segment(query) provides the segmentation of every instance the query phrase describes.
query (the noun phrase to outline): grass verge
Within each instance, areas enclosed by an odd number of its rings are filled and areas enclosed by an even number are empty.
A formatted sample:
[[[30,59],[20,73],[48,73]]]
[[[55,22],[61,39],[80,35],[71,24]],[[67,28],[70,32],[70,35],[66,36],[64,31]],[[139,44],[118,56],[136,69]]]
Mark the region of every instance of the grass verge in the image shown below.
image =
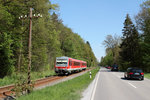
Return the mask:
[[[144,76],[145,77],[149,79],[150,79],[150,73],[145,73]]]
[[[0,79],[0,86],[3,86],[12,84],[19,80],[20,77],[26,79],[27,79],[27,73],[23,73],[15,75],[17,74],[15,73],[14,73],[10,76],[6,76],[2,79]],[[41,78],[43,78],[47,76],[55,75],[55,74],[54,70],[46,70],[48,71],[36,72],[31,72],[31,79],[34,80]]]
[[[22,96],[16,100],[80,100],[81,96],[82,96],[81,94],[83,91],[89,84],[94,78],[99,69],[99,67],[96,68],[91,71],[92,73],[92,79],[89,78],[89,72],[85,73],[85,74],[75,78],[74,79],[63,82],[50,87],[45,88],[40,90],[34,91],[28,95],[24,96]]]

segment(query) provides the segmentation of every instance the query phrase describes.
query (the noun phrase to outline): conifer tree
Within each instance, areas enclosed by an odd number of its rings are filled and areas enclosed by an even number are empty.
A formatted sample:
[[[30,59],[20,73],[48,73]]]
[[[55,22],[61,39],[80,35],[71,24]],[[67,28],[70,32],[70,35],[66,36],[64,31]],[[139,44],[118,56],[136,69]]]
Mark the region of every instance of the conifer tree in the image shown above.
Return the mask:
[[[127,14],[124,24],[123,32],[121,33],[123,33],[122,42],[120,47],[121,49],[120,53],[121,59],[121,63],[124,68],[127,67],[140,67],[141,62],[140,59],[140,55],[139,42],[139,38],[138,40],[139,35],[138,32],[135,27],[130,18],[128,14]]]

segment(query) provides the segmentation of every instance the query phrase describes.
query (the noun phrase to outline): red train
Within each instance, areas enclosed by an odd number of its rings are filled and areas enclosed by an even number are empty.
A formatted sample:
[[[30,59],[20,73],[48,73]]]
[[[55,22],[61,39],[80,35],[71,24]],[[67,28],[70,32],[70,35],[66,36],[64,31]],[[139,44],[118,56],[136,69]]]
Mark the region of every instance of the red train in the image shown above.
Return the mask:
[[[55,68],[55,72],[58,74],[69,74],[73,72],[78,71],[86,70],[87,66],[87,63],[84,61],[79,60],[68,57],[62,56],[64,57],[56,57]]]

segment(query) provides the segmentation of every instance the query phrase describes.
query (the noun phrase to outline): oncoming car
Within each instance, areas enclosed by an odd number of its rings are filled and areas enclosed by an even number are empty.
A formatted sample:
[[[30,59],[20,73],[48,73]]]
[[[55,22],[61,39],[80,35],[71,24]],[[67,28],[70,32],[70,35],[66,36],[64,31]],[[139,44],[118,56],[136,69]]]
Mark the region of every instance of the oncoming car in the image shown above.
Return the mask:
[[[144,80],[144,74],[142,70],[138,68],[128,68],[126,72],[124,74],[124,78],[129,79],[135,79]]]
[[[118,71],[118,65],[117,64],[113,64],[112,69],[111,67],[111,71]]]

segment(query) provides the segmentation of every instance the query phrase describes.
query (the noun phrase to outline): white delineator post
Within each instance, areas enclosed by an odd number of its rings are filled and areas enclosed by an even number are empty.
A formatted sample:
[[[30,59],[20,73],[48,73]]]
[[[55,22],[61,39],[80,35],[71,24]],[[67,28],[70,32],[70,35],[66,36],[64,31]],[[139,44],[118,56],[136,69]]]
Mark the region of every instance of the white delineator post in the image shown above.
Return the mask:
[[[89,76],[90,74],[90,80],[92,78],[92,74],[90,70]]]

